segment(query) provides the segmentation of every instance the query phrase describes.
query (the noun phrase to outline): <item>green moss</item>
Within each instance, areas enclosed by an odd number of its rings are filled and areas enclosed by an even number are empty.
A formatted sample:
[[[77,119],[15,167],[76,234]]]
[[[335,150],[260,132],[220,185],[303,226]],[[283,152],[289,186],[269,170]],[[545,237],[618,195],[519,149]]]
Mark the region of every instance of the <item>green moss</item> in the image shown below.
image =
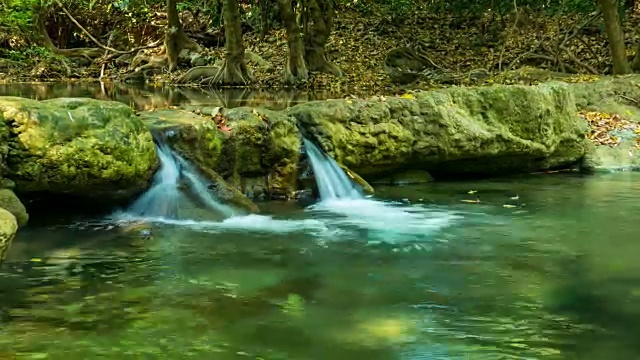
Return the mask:
[[[175,148],[200,167],[214,171],[236,189],[248,189],[248,194],[264,193],[264,191],[256,191],[254,181],[248,181],[253,185],[247,187],[244,180],[266,178],[268,190],[271,194],[289,196],[296,190],[297,166],[300,149],[300,138],[294,121],[278,112],[243,107],[226,110],[223,115],[227,118],[227,126],[232,129],[228,132],[221,132],[212,121],[199,122],[179,127],[179,135],[174,141]]]
[[[566,83],[550,83],[536,86],[453,87],[441,90],[415,93],[414,99],[396,98],[365,100],[340,100],[302,104],[288,110],[323,148],[346,166],[365,176],[388,173],[400,169],[418,169],[430,171],[497,173],[555,167],[577,162],[585,154],[584,124],[577,116],[576,104]],[[489,158],[501,159],[495,162],[479,161]]]
[[[12,190],[6,189],[0,189],[0,207],[8,211],[13,214],[17,221],[18,226],[21,227],[26,225],[28,221],[29,217],[26,210],[24,206]]]
[[[45,191],[55,193],[73,193],[90,196],[104,192],[133,193],[143,189],[157,166],[157,158],[151,134],[128,106],[120,103],[86,99],[57,99],[42,101],[11,97],[0,97],[0,112],[3,122],[10,127],[8,165],[19,192]]]
[[[4,260],[14,237],[18,229],[18,225],[15,217],[8,211],[0,207],[0,263]]]

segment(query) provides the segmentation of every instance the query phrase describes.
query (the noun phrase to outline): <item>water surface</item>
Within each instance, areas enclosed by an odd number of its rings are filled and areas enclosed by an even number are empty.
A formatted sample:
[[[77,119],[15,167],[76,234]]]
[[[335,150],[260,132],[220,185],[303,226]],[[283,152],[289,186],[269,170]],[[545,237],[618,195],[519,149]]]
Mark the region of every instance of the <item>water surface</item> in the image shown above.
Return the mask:
[[[159,213],[143,222],[125,217],[93,218],[33,220],[30,226],[20,231],[0,272],[0,358],[35,359],[336,359],[640,359],[640,343],[636,342],[640,321],[640,241],[640,223],[633,219],[640,211],[640,173],[617,173],[596,176],[542,175],[483,181],[450,182],[398,187],[378,187],[376,197],[339,196],[305,207],[293,203],[263,202],[261,215],[220,216],[205,202],[179,201],[179,216],[168,218]],[[141,110],[174,106],[264,106],[276,109],[311,99],[336,96],[329,94],[239,92],[100,85],[14,85],[0,85],[0,95],[16,95],[41,99],[64,96],[91,97],[121,101]],[[176,174],[168,171],[164,178],[176,182]]]
[[[437,183],[428,185],[378,188],[377,198],[336,200],[304,208],[293,204],[267,203],[264,214],[206,220],[206,209],[198,209],[201,221],[186,219],[139,224],[116,224],[97,219],[44,228],[26,228],[20,232],[0,275],[1,305],[0,352],[24,358],[77,359],[99,358],[240,359],[631,359],[640,357],[640,345],[636,342],[640,318],[640,266],[636,258],[640,250],[640,223],[632,220],[640,211],[640,173],[618,173],[588,177],[547,175],[486,181]]]

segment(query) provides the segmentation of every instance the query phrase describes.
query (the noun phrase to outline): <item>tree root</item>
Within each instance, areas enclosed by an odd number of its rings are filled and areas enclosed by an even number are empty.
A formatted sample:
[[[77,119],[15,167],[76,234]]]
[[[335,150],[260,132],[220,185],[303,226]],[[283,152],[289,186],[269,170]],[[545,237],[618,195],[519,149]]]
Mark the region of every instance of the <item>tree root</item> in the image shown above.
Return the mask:
[[[248,86],[253,80],[251,73],[243,61],[237,62],[230,61],[229,59],[225,59],[222,66],[214,77],[208,81],[209,85],[214,86]]]
[[[176,83],[180,84],[195,83],[202,83],[212,79],[218,74],[221,68],[217,66],[197,66],[190,69],[176,80]]]
[[[303,56],[292,56],[293,54],[289,53],[284,69],[283,82],[288,85],[293,85],[302,82],[307,81],[309,77],[305,62]]]

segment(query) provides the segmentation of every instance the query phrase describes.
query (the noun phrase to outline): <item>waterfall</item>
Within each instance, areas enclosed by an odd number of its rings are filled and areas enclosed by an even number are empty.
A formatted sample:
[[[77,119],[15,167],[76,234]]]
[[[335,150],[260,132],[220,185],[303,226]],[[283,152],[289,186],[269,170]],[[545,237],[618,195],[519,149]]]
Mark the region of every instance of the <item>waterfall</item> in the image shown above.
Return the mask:
[[[213,210],[220,212],[226,217],[230,217],[238,213],[230,206],[218,202],[212,195],[207,187],[207,183],[197,171],[193,167],[191,164],[181,157],[177,155],[175,155],[182,169],[182,174],[186,179],[191,187],[192,191],[197,197],[201,201],[208,207]]]
[[[137,199],[130,207],[127,212],[136,216],[149,217],[157,217],[178,218],[178,202],[180,195],[178,184],[180,176],[180,168],[170,148],[164,143],[156,144],[156,148],[160,161],[160,167],[153,177],[151,187]]]
[[[160,167],[154,176],[150,188],[133,203],[126,212],[131,215],[149,218],[156,218],[175,219],[179,218],[179,202],[182,196],[179,185],[181,177],[186,179],[191,191],[201,203],[210,209],[221,214],[226,218],[236,214],[235,209],[216,200],[208,188],[208,183],[193,167],[190,163],[172,151],[165,142],[157,141],[156,148],[160,161]]]
[[[362,199],[363,195],[355,186],[337,162],[326,154],[310,140],[303,139],[304,145],[314,173],[321,200],[348,199]]]

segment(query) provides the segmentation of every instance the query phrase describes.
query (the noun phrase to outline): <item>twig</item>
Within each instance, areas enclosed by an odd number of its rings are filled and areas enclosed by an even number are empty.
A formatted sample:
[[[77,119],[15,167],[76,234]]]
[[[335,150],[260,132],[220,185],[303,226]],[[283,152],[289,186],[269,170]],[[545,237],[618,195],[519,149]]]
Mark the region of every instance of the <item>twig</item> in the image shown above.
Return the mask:
[[[540,47],[540,43],[537,44],[537,45],[530,50],[519,55],[512,61],[509,64],[505,71],[506,72],[510,71],[513,67],[519,61],[523,58],[525,58],[532,54]]]
[[[105,60],[102,65],[99,79],[100,81],[104,77],[104,73],[107,62]],[[110,46],[113,36],[113,31],[108,38],[107,46]],[[104,52],[103,58],[106,58],[108,54],[109,50],[106,50],[105,48],[105,54]]]
[[[616,95],[623,99],[628,101],[635,105],[636,107],[640,107],[640,101],[632,98],[628,96],[621,94],[616,94]]]
[[[69,12],[59,0],[55,0],[56,3],[75,25],[86,35],[99,47],[105,50],[113,52],[117,54],[129,54],[145,49],[154,48],[158,46],[162,43],[162,40],[159,40],[155,43],[148,45],[135,48],[127,51],[123,51],[119,50],[106,46],[101,43],[86,30]]]
[[[569,57],[569,58],[577,64],[593,74],[598,75],[599,73],[597,70],[581,61],[567,48],[565,46],[561,46],[560,49],[564,51]]]
[[[573,67],[566,64],[559,59],[551,56],[534,53],[533,53],[528,56],[528,57],[533,59],[537,59],[549,61],[558,64],[558,66],[560,66],[564,67],[570,71],[574,73],[578,73],[578,71],[574,68]]]
[[[560,44],[560,47],[564,46],[568,41],[577,36],[580,31],[580,30],[594,22],[599,16],[601,11],[597,10],[599,11],[594,12],[591,17],[590,17],[580,25],[574,27],[573,32],[568,32],[565,36],[563,40]]]
[[[508,35],[503,45],[501,51],[499,58],[498,71],[502,73],[502,67],[504,52],[505,54],[507,44],[509,37]],[[514,22],[512,26],[514,32],[517,26],[518,16],[517,10],[518,12],[517,4],[516,0],[513,0],[513,4],[515,16],[514,17]]]
[[[579,40],[591,54],[593,57],[593,58],[597,59],[598,57],[598,56],[593,49],[593,47],[588,45],[584,38],[580,36],[576,39]]]

